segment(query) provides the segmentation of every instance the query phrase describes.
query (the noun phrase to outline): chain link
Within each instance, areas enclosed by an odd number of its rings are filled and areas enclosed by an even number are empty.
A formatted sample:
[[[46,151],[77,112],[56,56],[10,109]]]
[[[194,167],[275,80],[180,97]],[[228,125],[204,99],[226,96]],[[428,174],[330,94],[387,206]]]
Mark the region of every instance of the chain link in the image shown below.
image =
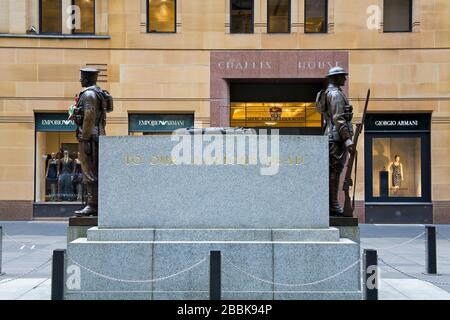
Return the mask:
[[[420,278],[416,276],[409,274],[393,266],[385,261],[380,257],[378,257],[378,261],[382,262],[383,264],[396,271],[403,275],[417,280],[424,281],[429,283],[434,284],[445,286],[450,286],[450,284],[449,282],[445,282],[431,281],[426,279]]]
[[[207,259],[206,257],[193,265],[174,274],[167,276],[159,278],[154,279],[142,280],[135,280],[121,279],[110,276],[103,274],[102,274],[82,265],[76,261],[69,257],[68,256],[68,260],[69,260],[76,265],[85,270],[99,277],[109,280],[117,282],[132,283],[151,283],[166,280],[170,278],[172,278],[182,274],[194,269],[204,263]]]
[[[413,238],[406,241],[402,243],[388,247],[382,248],[376,248],[377,251],[390,250],[396,248],[401,247],[410,243],[422,237],[425,233],[426,232],[422,232],[422,233]]]
[[[0,281],[0,285],[8,283],[19,279],[24,277],[41,269],[45,266],[51,261],[52,261],[52,258],[49,259],[40,265],[33,269],[25,273],[15,277],[11,279],[7,279],[2,281]]]
[[[345,273],[356,266],[357,265],[361,262],[361,258],[353,263],[352,264],[341,271],[335,274],[323,279],[307,283],[293,284],[282,283],[278,283],[258,277],[246,271],[235,265],[228,259],[226,259],[231,266],[239,271],[244,274],[250,277],[259,281],[273,285],[283,286],[288,287],[298,287],[316,285],[333,279]]]

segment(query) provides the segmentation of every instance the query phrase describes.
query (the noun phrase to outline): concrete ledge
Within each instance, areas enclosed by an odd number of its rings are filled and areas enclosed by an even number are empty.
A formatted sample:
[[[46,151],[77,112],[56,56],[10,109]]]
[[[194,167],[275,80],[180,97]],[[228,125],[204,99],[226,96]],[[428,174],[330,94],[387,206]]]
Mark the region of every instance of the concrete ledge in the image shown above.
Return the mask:
[[[204,242],[213,241],[306,241],[331,242],[339,242],[339,230],[335,228],[323,229],[221,229],[100,229],[96,226],[87,230],[87,237],[89,241],[200,241]]]
[[[6,34],[2,33],[4,34],[0,34],[0,38],[34,38],[38,39],[42,38],[47,39],[97,39],[103,39],[107,40],[111,39],[111,36],[107,35],[84,35],[58,34],[52,35],[54,34]]]

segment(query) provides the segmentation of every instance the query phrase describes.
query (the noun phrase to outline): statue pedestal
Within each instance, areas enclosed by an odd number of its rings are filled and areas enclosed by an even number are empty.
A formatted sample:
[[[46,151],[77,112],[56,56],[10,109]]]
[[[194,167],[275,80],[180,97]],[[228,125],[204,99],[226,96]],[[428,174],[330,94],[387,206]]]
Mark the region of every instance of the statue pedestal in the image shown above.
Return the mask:
[[[90,228],[85,236],[69,242],[67,252],[65,299],[209,299],[209,255],[211,251],[222,251],[222,299],[250,299],[254,300],[293,299],[362,299],[359,243],[342,237],[338,228],[330,227],[328,212],[328,137],[280,136],[280,160],[284,161],[276,175],[267,176],[261,175],[260,167],[249,165],[164,165],[155,158],[170,155],[174,144],[169,137],[102,137],[100,141],[100,182],[98,227]]]

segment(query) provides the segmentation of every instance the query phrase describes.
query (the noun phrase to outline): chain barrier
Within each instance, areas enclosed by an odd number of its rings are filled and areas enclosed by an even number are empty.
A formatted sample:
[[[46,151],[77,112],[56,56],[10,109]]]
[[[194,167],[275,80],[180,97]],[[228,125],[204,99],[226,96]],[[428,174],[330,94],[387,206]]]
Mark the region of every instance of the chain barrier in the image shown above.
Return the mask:
[[[20,279],[41,269],[47,265],[48,263],[52,261],[52,258],[49,259],[40,265],[29,271],[25,273],[10,279],[5,279],[7,280],[0,281],[0,285],[4,284]]]
[[[389,250],[396,248],[401,247],[410,243],[420,238],[425,235],[425,232],[422,232],[422,233],[413,238],[406,241],[402,243],[388,247],[380,248],[374,248],[378,251]]]
[[[33,251],[37,251],[50,253],[54,252],[52,250],[40,249],[36,248],[36,245],[30,242],[21,241],[17,240],[3,231],[3,235],[7,238],[21,246],[20,250],[27,248]]]
[[[380,257],[378,257],[378,261],[381,262],[388,267],[394,270],[407,277],[422,281],[427,282],[433,284],[445,286],[450,286],[450,282],[445,282],[433,281],[415,276],[407,273],[393,266],[385,261]]]
[[[135,280],[121,279],[110,276],[103,274],[102,274],[82,265],[76,261],[69,257],[67,257],[72,263],[76,265],[90,273],[102,278],[113,281],[117,282],[132,283],[152,283],[169,279],[177,276],[187,272],[194,269],[202,264],[207,261],[207,258],[204,258],[198,262],[193,265],[174,274],[167,276],[159,278],[144,280]]]
[[[316,285],[333,279],[336,278],[345,273],[353,268],[361,262],[361,259],[359,259],[341,271],[335,274],[320,280],[315,281],[307,283],[291,284],[283,283],[279,283],[264,279],[254,275],[233,264],[229,259],[225,259],[231,266],[239,271],[244,274],[256,280],[273,285],[289,287],[298,287]]]

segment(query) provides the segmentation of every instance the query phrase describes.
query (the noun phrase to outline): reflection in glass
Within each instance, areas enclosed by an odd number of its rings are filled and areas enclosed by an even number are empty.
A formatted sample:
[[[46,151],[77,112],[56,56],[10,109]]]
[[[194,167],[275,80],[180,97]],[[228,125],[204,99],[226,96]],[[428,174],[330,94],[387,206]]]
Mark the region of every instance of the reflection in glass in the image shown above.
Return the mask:
[[[254,102],[250,103],[231,103],[231,127],[237,127],[256,128],[260,127],[281,128],[321,128],[321,116],[316,109],[315,103],[296,102],[290,103],[267,103]]]
[[[422,197],[421,170],[421,138],[373,138],[373,196],[378,197]]]
[[[254,5],[253,0],[231,0],[231,18],[230,33],[253,33],[253,23]]]
[[[327,33],[327,0],[305,0],[305,33]]]
[[[411,16],[412,6],[412,0],[384,0],[383,9],[384,13],[383,22],[384,32],[407,32],[411,31],[412,27],[412,20]]]
[[[176,0],[148,0],[148,31],[151,32],[173,33],[176,32]]]
[[[62,4],[61,0],[41,0],[40,5],[40,33],[62,33]]]
[[[93,34],[95,33],[95,0],[74,0],[73,4],[80,7],[81,15],[81,29],[78,29],[74,30],[74,33]]]
[[[290,20],[290,0],[268,0],[268,33],[290,33],[290,28],[289,24]]]

